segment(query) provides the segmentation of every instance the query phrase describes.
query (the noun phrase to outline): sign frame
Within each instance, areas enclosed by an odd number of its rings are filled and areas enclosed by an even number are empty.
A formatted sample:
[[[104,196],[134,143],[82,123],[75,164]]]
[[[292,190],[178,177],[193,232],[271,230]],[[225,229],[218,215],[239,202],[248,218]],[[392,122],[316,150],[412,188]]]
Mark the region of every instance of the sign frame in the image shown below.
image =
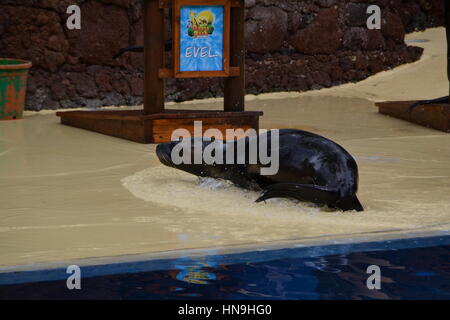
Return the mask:
[[[174,78],[188,78],[211,77],[230,77],[230,16],[231,0],[173,0],[172,24],[173,30],[173,62]],[[180,51],[181,47],[180,42],[181,41],[180,37],[181,27],[180,23],[181,15],[181,7],[185,6],[223,6],[224,10],[223,23],[223,43],[222,66],[222,70],[206,71],[180,71]]]

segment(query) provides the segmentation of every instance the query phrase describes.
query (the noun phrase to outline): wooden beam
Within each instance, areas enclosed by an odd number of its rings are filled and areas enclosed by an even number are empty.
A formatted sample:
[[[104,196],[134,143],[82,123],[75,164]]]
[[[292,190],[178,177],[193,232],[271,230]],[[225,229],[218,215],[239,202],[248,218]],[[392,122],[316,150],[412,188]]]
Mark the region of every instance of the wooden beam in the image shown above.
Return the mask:
[[[380,113],[404,120],[441,131],[450,132],[450,104],[433,104],[418,106],[410,112],[408,110],[409,107],[418,101],[391,101],[387,102],[382,102],[376,103]]]
[[[241,68],[239,67],[230,67],[229,70],[229,75],[227,76],[232,77],[237,77],[241,76]]]
[[[237,77],[241,75],[241,69],[238,67],[230,67],[229,70],[228,74],[225,74],[221,72],[209,71],[195,72],[189,73],[185,72],[184,77],[189,78],[203,77],[207,76],[214,77]],[[163,79],[170,78],[174,78],[174,71],[171,69],[163,68],[165,69],[159,69],[159,73],[158,74],[159,78]],[[182,75],[178,77],[183,77],[183,74],[180,74]]]
[[[245,50],[244,37],[245,15],[245,11],[244,0],[239,0],[240,6],[231,8],[230,34],[232,35],[230,39],[230,64],[231,66],[240,68],[240,72],[239,76],[231,77],[225,79],[224,88],[224,111],[244,111],[245,85]]]
[[[76,111],[58,112],[57,114],[61,119],[62,124],[92,131],[116,137],[142,143],[160,143],[170,141],[172,133],[175,129],[184,128],[194,133],[194,121],[202,121],[203,132],[211,128],[219,129],[225,137],[226,129],[236,129],[240,128],[245,130],[252,128],[258,131],[259,127],[259,118],[263,112],[228,112],[205,110],[176,110],[170,109],[163,113],[157,114],[145,115],[142,110],[119,110],[97,111]]]
[[[159,8],[159,0],[144,0],[144,26],[145,60],[144,94],[144,113],[147,114],[159,113],[164,111],[164,102],[165,98],[164,91],[164,80],[158,76],[159,69],[164,68],[164,46],[165,42],[164,35],[164,9]]]
[[[158,0],[159,2],[159,8],[163,9],[166,8],[172,8],[172,0]],[[241,0],[231,0],[230,4],[232,8],[233,7],[239,7],[242,5],[240,1]]]

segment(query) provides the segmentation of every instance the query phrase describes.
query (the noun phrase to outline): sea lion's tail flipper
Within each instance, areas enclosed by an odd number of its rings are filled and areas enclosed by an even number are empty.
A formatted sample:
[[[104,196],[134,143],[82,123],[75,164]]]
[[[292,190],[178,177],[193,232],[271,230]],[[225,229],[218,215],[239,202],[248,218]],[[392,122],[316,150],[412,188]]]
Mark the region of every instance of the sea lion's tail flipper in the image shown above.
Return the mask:
[[[335,190],[331,190],[325,187],[314,185],[305,184],[287,183],[278,183],[267,186],[263,195],[255,201],[258,202],[264,201],[273,198],[293,198],[298,200],[303,201],[311,202],[319,204],[326,204],[335,203],[339,198],[339,193]]]
[[[425,100],[419,101],[413,104],[408,107],[408,112],[412,112],[412,110],[418,106],[425,105],[433,104],[438,103],[448,103],[449,101],[449,96],[445,96],[445,97],[436,98],[436,99]]]
[[[310,202],[322,205],[326,205],[335,208],[341,209],[345,211],[352,210],[362,211],[363,209],[355,195],[344,199],[341,198],[340,194],[337,190],[315,185],[288,183],[278,183],[266,187],[264,194],[255,201],[258,202],[264,201],[273,198],[291,198],[306,202]]]

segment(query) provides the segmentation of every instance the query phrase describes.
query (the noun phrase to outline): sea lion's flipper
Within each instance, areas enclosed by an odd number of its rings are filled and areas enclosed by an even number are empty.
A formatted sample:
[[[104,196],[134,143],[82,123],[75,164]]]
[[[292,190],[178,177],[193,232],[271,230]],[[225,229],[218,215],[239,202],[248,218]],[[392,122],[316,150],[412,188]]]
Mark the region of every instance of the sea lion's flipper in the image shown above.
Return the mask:
[[[336,208],[345,211],[353,210],[360,211],[364,210],[356,195],[350,195],[343,198],[337,190],[321,186],[304,184],[286,183],[279,183],[273,184],[265,188],[265,193],[255,201],[258,202],[273,198],[293,198],[302,201],[315,203],[321,205],[326,205],[332,208]]]
[[[336,190],[332,190],[325,187],[314,185],[305,184],[285,183],[279,183],[270,185],[265,188],[265,193],[259,198],[255,201],[258,202],[264,201],[273,198],[293,198],[301,201],[312,202],[317,204],[326,205],[331,205],[336,202],[339,198],[339,194]]]
[[[448,103],[449,101],[449,96],[445,96],[445,97],[436,98],[436,99],[425,100],[419,101],[413,104],[408,108],[408,112],[412,112],[412,110],[418,106],[425,105],[433,104],[438,103]]]

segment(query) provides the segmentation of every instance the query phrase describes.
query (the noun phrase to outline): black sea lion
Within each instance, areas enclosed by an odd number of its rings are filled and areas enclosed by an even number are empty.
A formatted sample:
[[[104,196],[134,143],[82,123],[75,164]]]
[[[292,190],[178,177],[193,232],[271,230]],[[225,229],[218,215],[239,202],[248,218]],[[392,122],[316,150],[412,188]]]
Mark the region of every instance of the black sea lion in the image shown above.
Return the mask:
[[[440,104],[444,103],[445,104],[449,103],[449,96],[444,96],[446,97],[442,97],[434,99],[427,100],[423,100],[416,102],[408,107],[408,112],[412,112],[416,107],[424,105],[436,104]]]
[[[249,164],[249,157],[246,153],[244,164],[237,164],[237,149],[238,141],[223,145],[223,159],[225,159],[229,148],[233,148],[234,164],[217,164],[207,165],[204,161],[199,164],[174,164],[171,157],[172,151],[180,142],[176,141],[159,144],[156,149],[157,156],[164,165],[176,168],[201,177],[210,177],[228,180],[241,187],[254,190],[264,190],[264,194],[255,201],[259,202],[272,198],[292,198],[327,206],[334,209],[363,211],[363,208],[356,195],[358,184],[358,170],[356,162],[350,154],[340,146],[334,142],[321,136],[305,131],[293,129],[280,129],[279,134],[279,167],[275,175],[260,175],[260,169],[265,166],[259,161],[255,164]],[[261,137],[246,137],[244,141],[247,154],[252,142]],[[272,154],[277,150],[270,150],[272,134],[267,134],[268,154]],[[201,145],[203,151],[213,140],[202,140]],[[190,138],[193,144],[194,138]]]

